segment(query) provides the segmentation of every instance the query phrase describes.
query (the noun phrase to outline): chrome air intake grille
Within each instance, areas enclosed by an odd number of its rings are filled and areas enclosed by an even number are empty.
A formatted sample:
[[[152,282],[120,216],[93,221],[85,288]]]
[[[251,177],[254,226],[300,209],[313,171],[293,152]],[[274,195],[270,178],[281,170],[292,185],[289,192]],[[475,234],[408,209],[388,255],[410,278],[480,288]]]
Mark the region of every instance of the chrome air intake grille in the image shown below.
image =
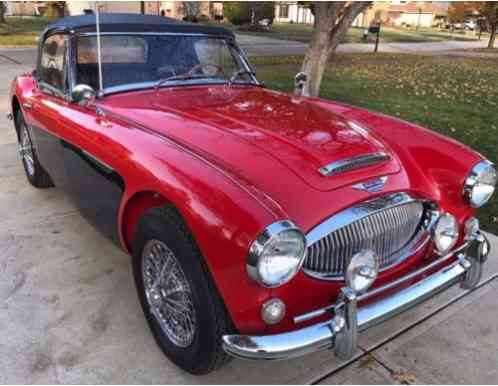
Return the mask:
[[[401,193],[366,202],[339,214],[329,219],[329,228],[333,228],[335,220],[336,228],[319,238],[313,231],[308,234],[308,243],[307,256],[303,266],[305,272],[313,276],[328,279],[340,279],[343,275],[345,268],[354,254],[364,249],[370,249],[376,252],[379,257],[379,266],[381,270],[400,262],[410,255],[406,252],[412,249],[426,233],[422,225],[422,221],[424,214],[424,207],[423,202],[412,200],[408,195]],[[323,226],[321,231],[328,228]]]
[[[353,157],[337,161],[319,168],[318,171],[322,176],[329,176],[353,170],[365,167],[374,165],[381,162],[386,161],[390,159],[389,155],[383,152],[377,152]]]

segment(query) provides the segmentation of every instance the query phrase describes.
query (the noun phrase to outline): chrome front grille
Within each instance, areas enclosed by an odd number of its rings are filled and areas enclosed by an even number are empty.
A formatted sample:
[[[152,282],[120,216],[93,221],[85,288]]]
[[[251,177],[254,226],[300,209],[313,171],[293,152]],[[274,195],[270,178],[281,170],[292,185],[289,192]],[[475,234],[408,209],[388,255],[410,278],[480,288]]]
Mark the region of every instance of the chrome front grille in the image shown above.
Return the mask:
[[[407,251],[412,249],[421,239],[425,232],[422,226],[422,221],[424,214],[424,206],[422,202],[414,200],[408,195],[404,193],[398,193],[363,203],[338,214],[316,228],[307,235],[308,245],[307,256],[303,266],[305,272],[314,276],[327,279],[338,279],[342,277],[346,266],[354,254],[364,249],[370,249],[376,252],[379,257],[379,268],[382,270],[402,261],[408,256]]]

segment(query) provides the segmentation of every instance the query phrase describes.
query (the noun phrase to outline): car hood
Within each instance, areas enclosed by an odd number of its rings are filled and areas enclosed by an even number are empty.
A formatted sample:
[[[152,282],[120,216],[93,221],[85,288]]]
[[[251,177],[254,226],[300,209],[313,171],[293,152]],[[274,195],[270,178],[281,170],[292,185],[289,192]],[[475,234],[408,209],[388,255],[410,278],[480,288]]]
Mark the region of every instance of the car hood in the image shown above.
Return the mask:
[[[345,119],[308,99],[273,91],[260,87],[236,86],[200,86],[167,88],[107,96],[102,105],[106,109],[155,131],[160,132],[198,152],[208,156],[222,166],[235,171],[242,178],[249,179],[251,184],[258,185],[258,175],[271,175],[275,182],[283,182],[282,168],[289,171],[313,188],[322,191],[332,190],[371,177],[392,174],[400,170],[399,160],[386,143],[367,128]],[[382,151],[390,156],[389,160],[328,176],[322,175],[318,169],[335,162]]]

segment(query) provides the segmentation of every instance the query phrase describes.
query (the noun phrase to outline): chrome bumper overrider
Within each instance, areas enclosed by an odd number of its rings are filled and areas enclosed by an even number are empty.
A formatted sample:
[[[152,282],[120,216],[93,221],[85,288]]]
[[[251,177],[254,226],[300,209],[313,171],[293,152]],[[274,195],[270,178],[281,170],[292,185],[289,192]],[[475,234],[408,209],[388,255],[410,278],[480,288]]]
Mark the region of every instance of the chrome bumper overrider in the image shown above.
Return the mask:
[[[295,323],[299,323],[332,311],[336,315],[330,320],[287,333],[263,336],[231,335],[223,335],[223,346],[226,352],[233,356],[245,359],[258,359],[275,360],[292,358],[332,347],[340,358],[346,359],[352,356],[356,348],[357,333],[406,310],[457,283],[467,290],[477,285],[481,277],[483,264],[489,251],[489,243],[481,233],[476,233],[469,238],[467,242],[450,253],[441,257],[429,265],[394,282],[361,295],[357,295],[348,288],[343,288],[337,302],[332,305],[295,318]],[[412,285],[377,301],[358,308],[357,302],[379,294],[427,272],[447,260],[456,258],[456,260],[442,269],[426,277]]]

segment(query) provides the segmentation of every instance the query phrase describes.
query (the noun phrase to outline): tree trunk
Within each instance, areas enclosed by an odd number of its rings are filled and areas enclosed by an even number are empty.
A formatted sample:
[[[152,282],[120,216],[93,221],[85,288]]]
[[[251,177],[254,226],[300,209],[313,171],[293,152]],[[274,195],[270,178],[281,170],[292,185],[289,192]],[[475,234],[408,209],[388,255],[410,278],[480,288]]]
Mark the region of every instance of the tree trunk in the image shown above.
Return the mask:
[[[494,48],[494,46],[496,38],[497,32],[497,28],[498,26],[496,24],[491,27],[491,33],[488,45],[489,50],[490,49]]]
[[[347,6],[345,2],[314,2],[314,28],[309,48],[305,56],[302,66],[302,70],[307,76],[307,81],[304,86],[302,91],[302,95],[315,97],[319,95],[320,88],[328,60],[342,40],[357,15],[368,6],[371,2],[351,2]]]
[[[5,18],[5,14],[7,10],[6,2],[5,4],[2,0],[2,2],[0,2],[0,23],[4,23],[6,22]]]
[[[324,2],[315,4],[315,12],[314,29],[310,43],[310,46],[305,56],[302,66],[302,72],[307,73],[307,81],[303,88],[303,95],[308,96],[318,96],[324,71],[329,55],[329,49],[331,37],[331,32],[334,26],[336,18],[335,9],[331,9],[331,5]]]

